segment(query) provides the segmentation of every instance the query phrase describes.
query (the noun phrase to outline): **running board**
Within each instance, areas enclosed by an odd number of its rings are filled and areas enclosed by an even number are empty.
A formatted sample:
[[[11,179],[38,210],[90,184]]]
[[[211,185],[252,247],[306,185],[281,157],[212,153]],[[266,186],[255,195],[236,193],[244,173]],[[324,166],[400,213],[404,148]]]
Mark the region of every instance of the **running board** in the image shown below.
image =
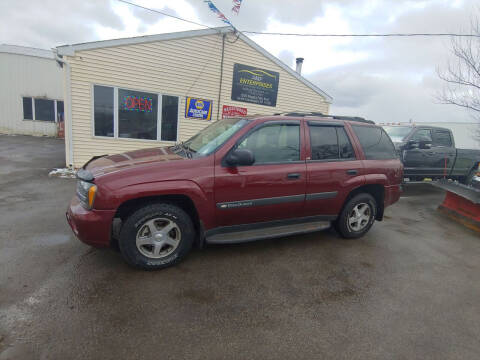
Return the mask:
[[[247,225],[242,226],[246,230],[241,230],[237,227],[232,227],[232,230],[229,231],[228,227],[219,229],[212,234],[206,234],[206,242],[212,244],[225,244],[246,242],[286,236],[296,235],[324,230],[331,226],[331,221],[318,221],[309,221],[292,224],[281,224],[260,226],[263,224],[251,224],[250,229]]]

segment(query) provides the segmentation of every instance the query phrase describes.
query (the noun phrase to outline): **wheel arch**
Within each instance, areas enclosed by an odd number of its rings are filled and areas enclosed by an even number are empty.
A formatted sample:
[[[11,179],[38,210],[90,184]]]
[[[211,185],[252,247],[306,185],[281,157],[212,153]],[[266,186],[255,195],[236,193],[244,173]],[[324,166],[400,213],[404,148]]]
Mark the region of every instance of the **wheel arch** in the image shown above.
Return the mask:
[[[347,203],[355,196],[362,193],[367,193],[374,197],[377,204],[376,215],[376,220],[381,221],[383,220],[384,209],[385,187],[381,184],[366,184],[361,186],[357,187],[350,192],[345,199],[341,211],[342,211]]]
[[[158,203],[169,203],[177,206],[186,212],[191,218],[195,228],[196,237],[195,242],[200,246],[203,244],[204,232],[203,226],[197,209],[193,200],[188,196],[184,194],[170,194],[166,195],[144,196],[127,200],[121,203],[118,207],[114,216],[114,219],[120,219],[120,223],[114,224],[112,226],[112,241],[114,241],[120,231],[122,224],[128,216],[138,209],[147,205]]]

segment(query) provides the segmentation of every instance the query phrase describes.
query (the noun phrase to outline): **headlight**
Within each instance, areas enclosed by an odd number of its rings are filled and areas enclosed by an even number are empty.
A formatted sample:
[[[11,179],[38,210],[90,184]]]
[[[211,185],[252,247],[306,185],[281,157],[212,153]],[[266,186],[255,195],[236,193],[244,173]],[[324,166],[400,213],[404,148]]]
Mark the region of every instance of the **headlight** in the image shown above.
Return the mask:
[[[94,202],[97,189],[97,187],[95,184],[81,180],[80,179],[77,183],[77,195],[83,205],[88,209],[92,209],[93,207]]]

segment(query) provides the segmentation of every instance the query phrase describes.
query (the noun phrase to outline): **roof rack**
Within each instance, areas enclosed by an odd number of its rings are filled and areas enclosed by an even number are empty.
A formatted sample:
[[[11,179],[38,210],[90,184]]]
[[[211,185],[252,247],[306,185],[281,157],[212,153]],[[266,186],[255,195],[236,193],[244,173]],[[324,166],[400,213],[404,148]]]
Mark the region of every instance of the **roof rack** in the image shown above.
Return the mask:
[[[311,116],[317,116],[330,118],[338,120],[342,120],[359,122],[371,124],[375,124],[375,122],[361,117],[342,116],[334,115],[330,115],[324,114],[320,112],[285,112],[283,113],[276,113],[273,115],[290,116],[296,116],[300,117]]]

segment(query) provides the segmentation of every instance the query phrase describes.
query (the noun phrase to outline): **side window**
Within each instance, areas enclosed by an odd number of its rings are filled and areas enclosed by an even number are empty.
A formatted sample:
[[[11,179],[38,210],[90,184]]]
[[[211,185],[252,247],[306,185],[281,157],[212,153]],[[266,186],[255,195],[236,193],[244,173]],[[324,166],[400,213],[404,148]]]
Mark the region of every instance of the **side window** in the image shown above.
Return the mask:
[[[238,149],[248,149],[252,151],[255,157],[255,164],[270,163],[280,163],[300,160],[300,126],[296,124],[270,124],[262,127],[252,133],[239,144]]]
[[[339,150],[340,158],[343,159],[355,159],[355,154],[353,148],[344,128],[337,128],[337,133],[339,146]]]
[[[418,141],[422,141],[425,140],[432,141],[431,130],[429,129],[418,129],[413,135],[410,140]]]
[[[371,126],[358,126],[354,125],[352,127],[360,142],[367,160],[388,159],[393,159],[398,157],[393,144],[390,138],[382,128]]]
[[[311,147],[311,160],[325,160],[348,159],[355,159],[353,148],[343,127],[323,126],[309,126]]]
[[[448,130],[435,130],[434,133],[434,137],[433,146],[438,146],[451,147],[452,145],[452,141],[450,133]]]

